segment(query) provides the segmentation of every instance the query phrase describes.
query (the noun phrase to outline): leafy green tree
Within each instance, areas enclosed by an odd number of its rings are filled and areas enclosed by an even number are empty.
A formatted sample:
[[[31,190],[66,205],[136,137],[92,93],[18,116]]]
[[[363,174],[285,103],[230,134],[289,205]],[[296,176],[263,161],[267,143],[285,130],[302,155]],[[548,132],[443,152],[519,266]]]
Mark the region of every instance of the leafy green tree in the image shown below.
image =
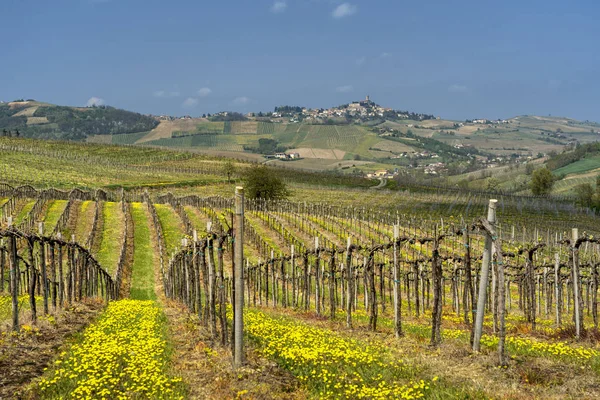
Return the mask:
[[[594,190],[591,184],[586,183],[575,186],[575,191],[577,199],[578,204],[584,207],[589,207],[593,206],[594,200]]]
[[[497,178],[493,177],[490,177],[487,182],[486,189],[488,191],[494,191],[498,190],[499,184],[500,186],[500,182]]]
[[[250,168],[246,172],[243,179],[244,181],[246,194],[248,198],[253,199],[278,200],[287,198],[290,193],[282,179],[272,170],[263,165],[259,165]]]
[[[534,195],[547,195],[551,192],[554,182],[554,177],[548,168],[541,168],[534,171],[532,175],[532,179],[530,183],[530,189]]]
[[[232,182],[231,181],[231,176],[235,174],[236,170],[236,166],[235,165],[231,160],[228,160],[224,163],[223,168],[223,172],[227,177],[228,183]]]
[[[527,175],[531,175],[534,172],[535,168],[534,164],[530,163],[527,163],[525,166],[525,172]]]

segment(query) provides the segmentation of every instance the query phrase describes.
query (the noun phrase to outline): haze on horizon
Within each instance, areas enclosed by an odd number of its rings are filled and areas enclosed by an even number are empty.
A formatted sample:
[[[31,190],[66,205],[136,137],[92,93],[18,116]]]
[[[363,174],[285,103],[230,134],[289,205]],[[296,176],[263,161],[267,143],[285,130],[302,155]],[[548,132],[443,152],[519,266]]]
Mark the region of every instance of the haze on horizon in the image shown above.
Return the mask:
[[[521,114],[554,115],[600,121],[600,49],[596,42],[600,34],[600,4],[591,0],[559,1],[448,1],[404,2],[389,0],[271,0],[214,2],[147,0],[4,0],[0,5],[4,33],[0,83],[0,100],[30,98],[65,105],[107,104],[144,113],[194,116],[221,111],[267,111],[284,104],[326,108],[370,96],[378,104],[404,110],[434,114],[451,119],[482,118],[506,118]]]

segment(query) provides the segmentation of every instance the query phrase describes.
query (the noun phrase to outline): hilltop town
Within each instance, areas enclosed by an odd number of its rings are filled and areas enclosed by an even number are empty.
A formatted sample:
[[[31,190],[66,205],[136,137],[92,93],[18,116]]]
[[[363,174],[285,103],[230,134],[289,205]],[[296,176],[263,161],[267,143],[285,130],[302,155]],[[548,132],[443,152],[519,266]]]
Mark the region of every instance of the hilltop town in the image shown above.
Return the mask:
[[[430,114],[398,110],[376,104],[368,95],[364,99],[329,108],[310,108],[299,106],[284,105],[275,107],[273,112],[249,112],[245,114],[229,111],[223,111],[212,114],[202,114],[201,117],[213,121],[241,121],[254,119],[271,122],[308,123],[333,123],[337,124],[350,123],[363,123],[375,120],[406,120],[423,121],[441,118]],[[154,116],[155,118],[170,121],[179,119],[186,120],[195,118],[189,115],[178,117],[166,115]]]

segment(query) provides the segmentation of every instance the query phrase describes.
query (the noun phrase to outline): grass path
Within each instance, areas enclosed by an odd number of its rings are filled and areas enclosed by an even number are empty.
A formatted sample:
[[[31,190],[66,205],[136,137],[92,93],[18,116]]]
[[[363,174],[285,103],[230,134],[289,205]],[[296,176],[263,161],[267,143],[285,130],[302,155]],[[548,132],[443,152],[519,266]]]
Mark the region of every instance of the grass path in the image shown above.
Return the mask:
[[[67,200],[52,200],[48,206],[46,213],[43,218],[44,226],[44,230],[47,234],[53,231],[60,217],[65,209],[67,204]]]
[[[36,396],[42,398],[91,398],[124,399],[132,398],[173,399],[184,398],[187,390],[181,379],[171,373],[171,356],[173,351],[168,334],[167,321],[161,303],[156,301],[155,282],[154,278],[158,260],[152,237],[149,212],[143,203],[132,203],[131,208],[134,231],[134,258],[131,288],[131,298],[112,302],[96,322],[92,324],[76,339],[74,344],[62,352],[52,367],[35,386]],[[116,213],[109,208],[105,215],[108,221],[106,227],[111,225],[110,218]]]
[[[158,261],[152,247],[149,222],[150,218],[148,211],[144,203],[131,203],[131,211],[134,228],[134,260],[132,274],[131,290],[130,295],[132,299],[145,300],[156,300],[154,274],[153,269]]]
[[[25,217],[26,218],[33,207],[35,205],[36,201],[28,201],[20,210],[17,214],[13,222],[14,225],[17,225],[24,221]]]
[[[102,212],[104,221],[100,246],[99,250],[97,254],[97,259],[102,266],[112,275],[115,273],[120,254],[125,226],[124,222],[125,220],[120,204],[115,202],[105,202]]]
[[[156,204],[155,206],[157,214],[158,215],[163,232],[165,240],[167,254],[170,255],[174,252],[176,248],[181,247],[181,240],[185,235],[184,228],[180,218],[170,205]]]
[[[80,205],[78,210],[76,210],[77,214],[77,222],[73,232],[75,235],[76,241],[80,243],[85,243],[90,233],[94,216],[95,206],[95,202],[89,201],[83,201]]]

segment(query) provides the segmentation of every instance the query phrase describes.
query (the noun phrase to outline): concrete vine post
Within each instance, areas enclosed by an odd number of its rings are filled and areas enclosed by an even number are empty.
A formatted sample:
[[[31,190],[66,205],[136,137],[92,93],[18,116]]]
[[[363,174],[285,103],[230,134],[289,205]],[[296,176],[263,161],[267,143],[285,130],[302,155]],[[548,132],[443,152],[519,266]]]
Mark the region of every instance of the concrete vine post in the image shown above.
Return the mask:
[[[244,217],[244,191],[243,187],[236,187],[235,192],[235,209],[234,232],[234,330],[234,368],[241,367],[244,362],[243,327],[244,287],[243,264]]]
[[[572,265],[573,287],[574,311],[574,316],[576,332],[576,338],[580,339],[581,332],[580,295],[580,281],[578,253],[578,249],[577,242],[579,238],[578,229],[573,227],[572,232]]]
[[[483,255],[482,266],[481,270],[477,306],[476,318],[474,326],[474,334],[472,351],[480,352],[480,344],[482,333],[486,298],[488,285],[490,264],[492,256],[492,238],[488,233],[485,238],[485,247]],[[497,200],[492,198],[489,202],[487,220],[491,225],[493,227],[496,221],[496,208]]]

